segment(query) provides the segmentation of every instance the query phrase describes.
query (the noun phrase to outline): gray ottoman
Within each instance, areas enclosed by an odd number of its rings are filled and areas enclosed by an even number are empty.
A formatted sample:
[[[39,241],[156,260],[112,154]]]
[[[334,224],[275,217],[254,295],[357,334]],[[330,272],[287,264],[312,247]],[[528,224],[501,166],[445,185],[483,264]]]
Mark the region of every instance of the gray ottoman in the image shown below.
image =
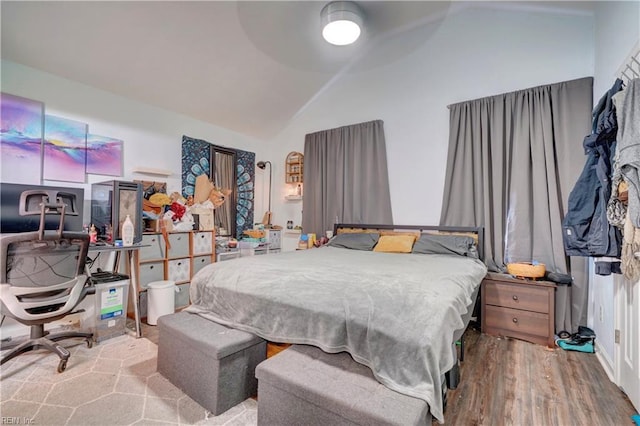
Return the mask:
[[[258,425],[265,425],[417,425],[431,425],[432,422],[427,403],[419,399],[403,395],[389,389],[377,382],[369,368],[354,361],[348,353],[328,354],[313,346],[295,345],[261,363],[256,369],[256,376],[259,382],[258,399]]]
[[[191,313],[182,312],[160,317],[158,321],[159,332],[157,368],[160,373],[194,400],[216,416],[257,393],[257,380],[254,374],[256,365],[266,358],[266,341],[252,334],[239,330],[226,327]]]

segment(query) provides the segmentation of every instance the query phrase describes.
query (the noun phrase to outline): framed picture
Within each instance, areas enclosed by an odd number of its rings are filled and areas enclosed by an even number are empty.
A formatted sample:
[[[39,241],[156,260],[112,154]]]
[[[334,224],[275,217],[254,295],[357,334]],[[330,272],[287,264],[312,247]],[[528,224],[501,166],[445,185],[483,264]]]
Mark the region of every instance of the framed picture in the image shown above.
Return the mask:
[[[53,180],[85,183],[86,148],[86,144],[88,125],[71,120],[50,115],[45,115],[43,178],[47,180]]]
[[[115,176],[122,176],[123,168],[123,141],[113,138],[89,134],[87,137],[86,173]]]
[[[8,94],[2,93],[0,97],[0,115],[1,119],[0,136],[1,181],[9,183],[40,184],[42,179],[43,122],[44,118],[44,104],[40,102]]]

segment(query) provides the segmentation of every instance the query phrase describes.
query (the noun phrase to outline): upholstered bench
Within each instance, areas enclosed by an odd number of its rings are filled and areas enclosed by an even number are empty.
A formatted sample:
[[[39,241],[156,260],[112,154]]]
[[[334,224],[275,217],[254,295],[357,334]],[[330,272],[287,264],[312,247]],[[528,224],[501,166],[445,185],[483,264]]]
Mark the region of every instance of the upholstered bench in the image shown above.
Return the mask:
[[[430,425],[432,420],[427,403],[419,399],[403,395],[389,389],[377,382],[369,368],[354,361],[348,353],[328,354],[313,346],[295,345],[257,365],[256,372],[259,384],[258,395],[258,424],[271,426],[280,425],[381,425],[386,424],[409,425]]]
[[[252,334],[239,330],[226,327],[191,313],[181,312],[160,317],[158,321],[159,333],[157,369],[163,376],[214,415],[218,415],[248,398],[255,395],[257,391],[257,380],[255,376],[255,366],[266,358],[266,341]]]

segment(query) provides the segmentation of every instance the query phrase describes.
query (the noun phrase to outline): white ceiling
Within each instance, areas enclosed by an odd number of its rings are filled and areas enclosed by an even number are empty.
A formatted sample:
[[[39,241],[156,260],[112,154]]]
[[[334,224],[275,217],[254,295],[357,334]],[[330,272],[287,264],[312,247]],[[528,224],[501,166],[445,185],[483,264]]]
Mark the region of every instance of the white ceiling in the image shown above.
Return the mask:
[[[381,60],[370,54],[377,43],[391,37],[401,40],[402,34],[438,20],[464,3],[425,1],[358,1],[365,14],[366,33],[355,45],[343,47],[330,46],[321,39],[319,14],[326,2],[302,1],[227,1],[199,1],[35,2],[3,0],[0,4],[2,58],[149,104],[157,106],[257,138],[266,139],[275,135],[316,95],[333,82],[343,72],[356,72],[362,69],[381,65]],[[518,2],[517,7],[543,7],[557,12],[590,13],[593,2]],[[411,42],[398,43],[393,57],[383,57],[384,62],[390,62],[414,49],[421,38],[411,37]],[[473,2],[474,5],[504,6],[508,3]],[[425,30],[422,40],[429,35]]]

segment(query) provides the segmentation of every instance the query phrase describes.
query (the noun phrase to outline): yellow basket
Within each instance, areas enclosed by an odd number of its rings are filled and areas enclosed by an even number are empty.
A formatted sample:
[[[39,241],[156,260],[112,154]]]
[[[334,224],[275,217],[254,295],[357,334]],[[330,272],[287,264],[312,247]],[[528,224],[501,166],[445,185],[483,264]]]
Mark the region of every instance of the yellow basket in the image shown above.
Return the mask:
[[[266,233],[262,230],[246,230],[242,232],[252,238],[264,238],[265,234]]]
[[[507,272],[511,275],[518,277],[531,278],[539,278],[544,277],[546,270],[545,264],[539,263],[535,265],[531,263],[525,262],[519,262],[515,263],[507,263]]]

